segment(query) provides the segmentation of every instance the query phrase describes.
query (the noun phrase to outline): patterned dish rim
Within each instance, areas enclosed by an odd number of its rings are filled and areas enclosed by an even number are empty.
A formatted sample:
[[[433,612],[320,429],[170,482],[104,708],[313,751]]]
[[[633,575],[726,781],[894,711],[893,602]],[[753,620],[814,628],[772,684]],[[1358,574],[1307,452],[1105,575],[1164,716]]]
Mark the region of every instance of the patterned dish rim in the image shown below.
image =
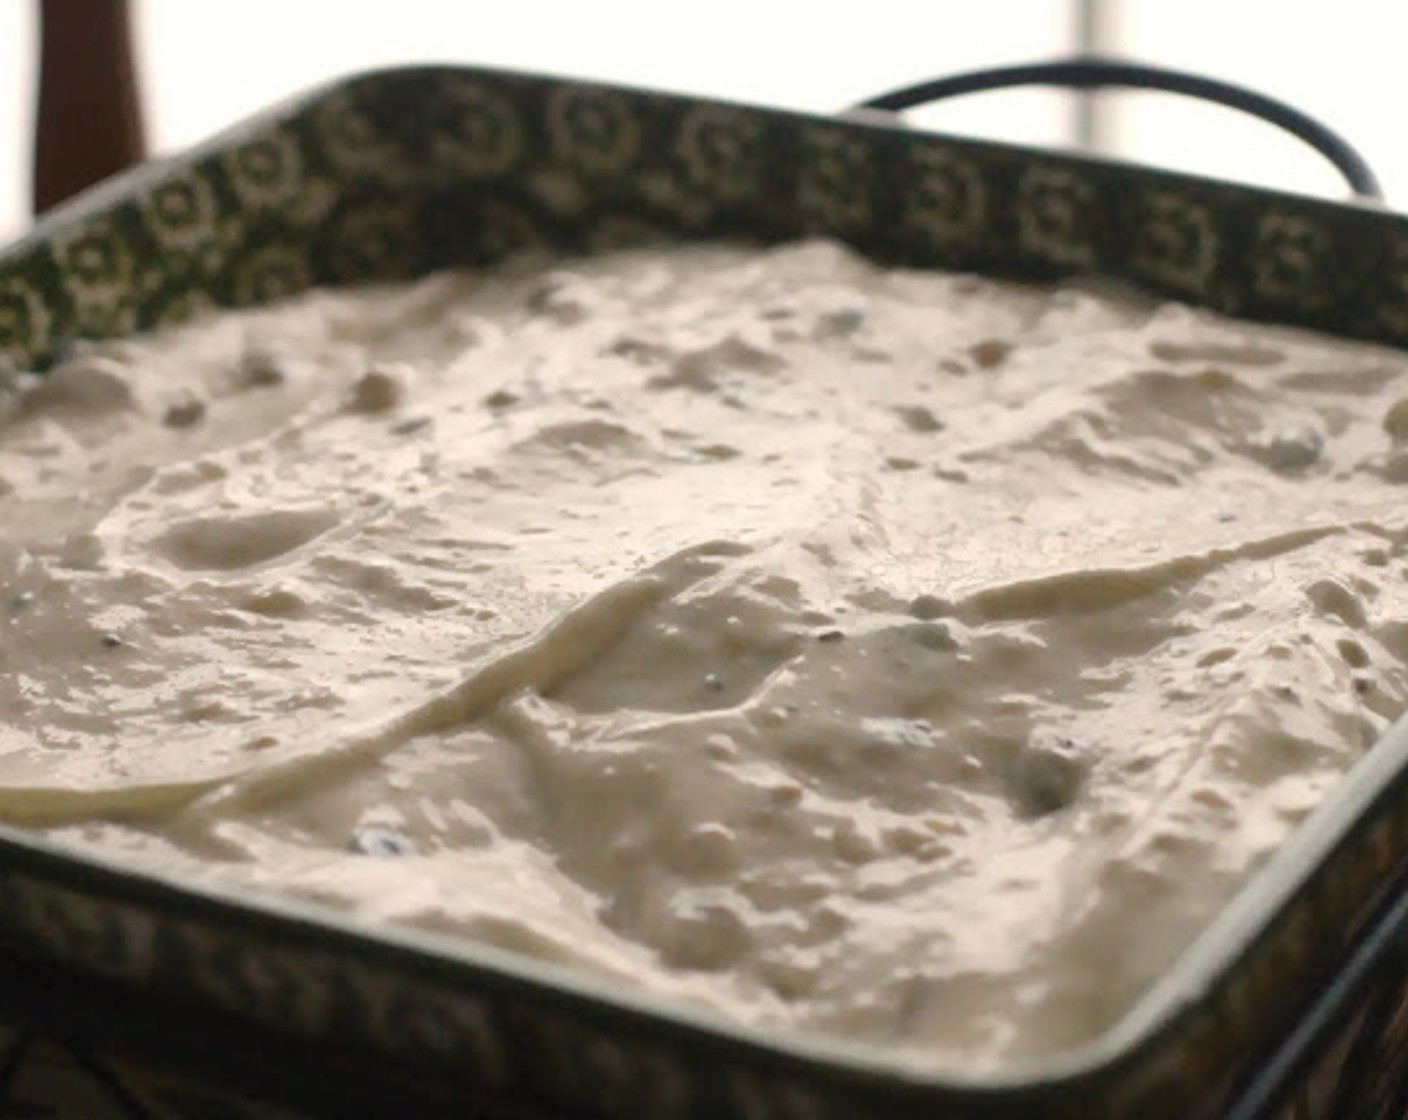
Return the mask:
[[[404,279],[449,264],[480,264],[540,244],[573,253],[665,238],[750,237],[773,243],[808,234],[837,237],[883,261],[1044,279],[1093,271],[1243,318],[1270,320],[1398,347],[1408,346],[1408,219],[1369,205],[1330,202],[1106,160],[909,130],[874,117],[839,119],[541,75],[437,65],[360,73],[286,100],[187,152],[119,176],[45,218],[0,254],[0,356],[41,369],[78,338],[112,338],[185,319],[207,308],[268,302],[318,284]],[[346,954],[345,968],[468,992],[440,1011],[463,1030],[457,1049],[487,1083],[506,1078],[497,999],[547,1001],[538,1012],[580,1025],[579,1043],[640,1049],[643,1035],[664,1047],[645,1063],[654,1073],[703,1050],[771,1068],[801,1116],[860,1115],[854,1104],[903,1098],[919,1109],[943,1099],[956,1116],[995,1115],[1049,1096],[1051,1116],[1186,1114],[1189,1100],[1169,1096],[1179,1085],[1228,1086],[1246,1070],[1228,1054],[1267,1042],[1267,1018],[1286,1013],[1347,949],[1408,852],[1408,720],[1399,720],[1115,1026],[1084,1047],[980,1076],[914,1064],[877,1047],[819,1035],[769,1033],[684,1004],[622,989],[573,969],[447,936],[374,924],[327,906],[164,879],[0,825],[0,939],[79,971],[149,986],[168,983],[266,1023],[278,1019],[248,991],[200,980],[200,955],[248,952],[268,970],[280,951]],[[837,1076],[856,1093],[844,1113],[806,1088],[808,1076]],[[201,927],[171,966],[156,949],[180,926]],[[314,1038],[328,1025],[311,1015],[294,1026]],[[717,1098],[673,1083],[686,1102]]]

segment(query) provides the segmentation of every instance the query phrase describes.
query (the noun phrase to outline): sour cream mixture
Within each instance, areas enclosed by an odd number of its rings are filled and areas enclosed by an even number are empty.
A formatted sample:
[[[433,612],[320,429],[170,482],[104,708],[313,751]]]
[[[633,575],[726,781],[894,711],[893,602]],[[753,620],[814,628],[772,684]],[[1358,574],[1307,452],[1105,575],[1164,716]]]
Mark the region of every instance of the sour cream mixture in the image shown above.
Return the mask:
[[[762,1026],[864,1039],[930,1068],[991,1069],[1086,1043],[1121,1015],[1403,709],[1408,688],[1408,361],[1395,352],[1235,322],[1086,285],[1038,289],[961,276],[882,270],[832,243],[763,250],[721,246],[643,250],[307,298],[81,353],[43,380],[10,377],[0,444],[0,818],[160,874],[317,899],[378,920],[448,932],[577,966]]]

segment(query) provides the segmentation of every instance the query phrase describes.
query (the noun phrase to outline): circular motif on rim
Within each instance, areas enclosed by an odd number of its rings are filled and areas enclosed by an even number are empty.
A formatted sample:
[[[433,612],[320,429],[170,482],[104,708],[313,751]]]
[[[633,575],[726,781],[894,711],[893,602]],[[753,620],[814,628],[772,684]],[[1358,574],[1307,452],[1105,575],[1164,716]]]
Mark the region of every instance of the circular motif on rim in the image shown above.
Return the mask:
[[[341,281],[402,279],[409,276],[420,254],[421,238],[417,212],[414,205],[406,201],[385,200],[365,203],[350,208],[335,222],[331,234],[333,246],[328,264],[331,274]]]
[[[296,198],[301,188],[303,176],[303,158],[295,139],[284,130],[274,130],[253,138],[224,153],[221,162],[233,190],[246,209],[275,209],[286,205]]]
[[[76,330],[81,336],[96,339],[129,332],[136,326],[134,305],[136,280],[133,253],[111,216],[102,216],[54,235],[51,251],[64,285],[74,304]]]
[[[761,123],[743,111],[722,106],[705,106],[693,108],[680,121],[675,150],[687,179],[720,198],[737,199],[757,193],[761,169],[762,130]]]
[[[797,205],[809,229],[823,233],[837,233],[859,229],[869,224],[872,216],[871,197],[872,162],[868,145],[859,138],[839,129],[829,128],[810,128],[803,132],[797,190]]]
[[[613,92],[576,86],[564,86],[553,91],[549,97],[546,110],[548,131],[554,157],[590,174],[609,175],[622,173],[634,163],[639,153],[641,134],[640,124],[625,98]]]
[[[190,253],[214,242],[217,235],[218,212],[213,190],[209,182],[197,172],[191,171],[159,184],[139,197],[138,204],[145,226],[160,247],[173,252]]]
[[[312,274],[305,250],[282,244],[270,244],[257,249],[234,263],[232,271],[233,295],[236,304],[240,306],[272,302],[306,291],[312,284]]]
[[[1134,257],[1134,264],[1146,277],[1193,296],[1206,296],[1217,263],[1218,239],[1214,221],[1208,209],[1173,192],[1155,190],[1144,197]]]
[[[39,355],[49,347],[52,316],[42,296],[32,285],[17,277],[0,280],[0,355],[6,355],[22,367],[33,364]]]
[[[1252,290],[1261,298],[1303,309],[1322,307],[1333,301],[1328,282],[1330,241],[1324,228],[1310,220],[1283,212],[1274,211],[1265,215],[1258,225],[1252,259]]]
[[[431,146],[437,163],[469,177],[488,177],[501,175],[511,170],[520,162],[524,149],[524,131],[518,108],[509,98],[479,83],[450,79],[440,89],[437,116],[442,116]]]
[[[1018,190],[1017,209],[1020,247],[1029,255],[1068,268],[1090,267],[1095,261],[1095,190],[1089,182],[1070,170],[1046,165],[1034,165],[1023,174]]]
[[[988,209],[986,191],[981,171],[976,163],[961,156],[948,145],[926,145],[914,149],[911,158],[913,163],[904,200],[904,218],[907,225],[929,241],[940,245],[972,242],[981,236],[987,223]]]
[[[401,164],[394,149],[371,121],[357,106],[351,95],[345,92],[331,97],[312,113],[313,130],[320,148],[331,164],[346,177],[367,178],[389,183],[398,181],[405,176],[398,174]]]

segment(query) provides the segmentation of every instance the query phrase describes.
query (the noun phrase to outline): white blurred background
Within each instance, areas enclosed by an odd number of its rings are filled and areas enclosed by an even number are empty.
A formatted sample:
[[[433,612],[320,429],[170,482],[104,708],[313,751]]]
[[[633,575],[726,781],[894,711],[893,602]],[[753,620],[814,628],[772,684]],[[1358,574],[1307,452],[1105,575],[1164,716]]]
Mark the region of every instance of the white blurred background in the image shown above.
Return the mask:
[[[349,3],[344,0],[251,0],[220,4],[202,0],[136,0],[137,45],[150,143],[157,154],[179,150],[268,103],[330,78],[367,68],[415,62],[451,62],[564,74],[801,109],[830,111],[896,85],[966,69],[1069,54],[1075,44],[1075,0],[933,0],[926,4],[880,0],[831,5],[782,0],[717,0],[688,8],[655,0],[516,0],[510,4],[475,5],[449,0]],[[1339,0],[1334,4],[1259,0],[1103,0],[1111,16],[1106,51],[1228,79],[1291,102],[1341,132],[1376,168],[1394,208],[1408,209],[1408,148],[1401,119],[1408,92],[1408,5],[1399,0]],[[1142,161],[1334,197],[1345,193],[1332,169],[1289,137],[1232,112],[1169,96],[1109,94],[1108,145],[1118,154]],[[32,106],[37,67],[37,21],[32,0],[0,0],[0,241],[18,232],[28,218]],[[1074,112],[1070,95],[1031,90],[968,97],[914,116],[921,126],[1050,145],[1071,145]]]

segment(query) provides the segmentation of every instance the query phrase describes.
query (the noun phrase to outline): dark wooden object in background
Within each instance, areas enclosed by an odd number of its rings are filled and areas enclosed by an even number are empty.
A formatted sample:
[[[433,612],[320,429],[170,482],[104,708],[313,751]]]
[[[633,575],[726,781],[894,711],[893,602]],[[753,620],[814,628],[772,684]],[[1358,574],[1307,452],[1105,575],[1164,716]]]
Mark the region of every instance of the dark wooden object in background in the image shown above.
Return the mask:
[[[36,216],[94,183],[143,159],[145,140],[137,84],[128,0],[42,0],[40,7],[41,44],[39,85],[34,142],[33,209]]]

